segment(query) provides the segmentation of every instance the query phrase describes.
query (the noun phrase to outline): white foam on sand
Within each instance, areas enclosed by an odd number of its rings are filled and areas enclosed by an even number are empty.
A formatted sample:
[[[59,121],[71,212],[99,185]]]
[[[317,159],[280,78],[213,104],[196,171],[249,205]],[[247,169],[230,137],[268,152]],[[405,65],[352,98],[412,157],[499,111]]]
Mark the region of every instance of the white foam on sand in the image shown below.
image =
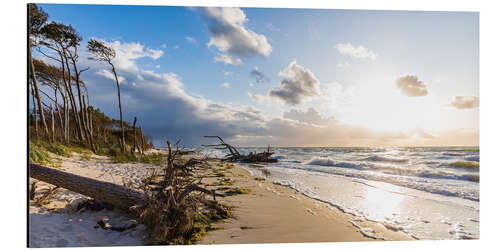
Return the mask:
[[[313,172],[299,169],[283,168],[270,165],[264,168],[271,173],[267,178],[275,184],[289,187],[308,197],[321,201],[344,212],[354,215],[361,221],[374,221],[382,223],[386,228],[407,233],[415,238],[428,240],[445,239],[479,239],[479,203],[475,201],[430,193],[391,184],[317,172]],[[260,170],[247,166],[243,166],[253,175],[264,177]],[[368,229],[358,229],[368,237],[378,237]]]

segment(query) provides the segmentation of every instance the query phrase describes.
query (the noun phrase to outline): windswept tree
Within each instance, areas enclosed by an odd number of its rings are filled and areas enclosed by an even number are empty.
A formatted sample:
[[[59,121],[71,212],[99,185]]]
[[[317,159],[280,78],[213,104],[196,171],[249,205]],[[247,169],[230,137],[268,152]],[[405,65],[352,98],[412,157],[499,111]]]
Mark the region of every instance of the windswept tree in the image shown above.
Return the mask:
[[[111,67],[112,71],[114,75],[117,88],[118,101],[120,118],[121,140],[121,148],[122,152],[125,152],[125,134],[123,124],[122,110],[120,92],[120,85],[115,68],[114,63],[113,65],[112,60],[116,57],[116,53],[114,49],[110,46],[106,46],[105,44],[94,39],[90,39],[87,46],[88,50],[95,56],[93,57],[89,58],[93,60],[107,62]]]
[[[41,84],[50,87],[54,91],[52,99],[47,95],[54,103],[57,115],[58,115],[61,132],[63,136],[64,142],[68,142],[69,137],[68,132],[68,119],[67,115],[68,111],[68,106],[67,95],[63,91],[63,78],[62,80],[63,75],[61,69],[53,65],[49,65],[42,61],[37,59],[33,60],[36,70],[36,75]],[[58,101],[59,94],[62,98],[63,104],[62,108]],[[64,120],[62,115],[64,112]]]
[[[36,76],[35,71],[35,67],[33,62],[32,53],[32,48],[38,46],[38,41],[42,32],[42,30],[48,18],[48,14],[46,13],[40,8],[35,4],[30,3],[28,6],[28,11],[29,15],[28,20],[29,50],[28,52],[29,60],[29,67],[31,79],[32,94],[35,95],[37,101],[39,114],[45,132],[48,136],[48,127],[45,119],[44,110],[40,96],[40,93]],[[35,113],[35,124],[36,122],[36,111]],[[33,105],[37,105],[34,102]]]
[[[94,152],[96,150],[90,130],[86,105],[84,105],[83,94],[81,88],[84,84],[80,78],[80,74],[88,69],[79,70],[77,66],[78,57],[78,48],[82,39],[78,33],[71,25],[67,25],[55,22],[51,22],[42,28],[41,33],[44,39],[41,42],[42,45],[56,53],[56,56],[45,53],[41,50],[39,50],[40,53],[60,63],[62,71],[64,87],[72,108],[74,118],[78,128],[78,134],[80,141],[86,140]],[[73,86],[76,86],[77,92],[76,98],[73,91]],[[80,109],[78,112],[78,106]]]

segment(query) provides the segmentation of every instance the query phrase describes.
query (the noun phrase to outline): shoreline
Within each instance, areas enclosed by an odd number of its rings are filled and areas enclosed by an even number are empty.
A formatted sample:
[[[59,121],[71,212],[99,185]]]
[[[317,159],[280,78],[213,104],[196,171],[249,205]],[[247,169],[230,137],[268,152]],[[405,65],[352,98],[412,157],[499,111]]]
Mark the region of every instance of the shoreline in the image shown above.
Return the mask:
[[[270,182],[251,175],[249,171],[237,163],[222,163],[234,166],[225,170],[229,178],[235,181],[234,186],[249,190],[247,194],[218,198],[218,200],[234,207],[233,211],[234,217],[213,224],[220,229],[207,233],[198,244],[214,244],[275,243],[324,242],[338,242],[396,240],[416,240],[406,233],[393,231],[387,228],[381,223],[369,221],[357,221],[354,216],[328,204],[306,196],[291,188]]]
[[[209,160],[207,169],[202,171],[204,187],[222,192],[229,190],[237,190],[235,194],[216,199],[233,208],[233,217],[213,223],[217,230],[208,231],[197,244],[293,243],[304,242],[338,242],[386,240],[414,240],[410,236],[403,233],[389,230],[380,223],[355,221],[353,216],[327,204],[308,197],[289,187],[279,185],[254,176],[242,166],[236,163],[222,162],[215,160]],[[94,227],[98,221],[104,219],[113,224],[126,224],[135,223],[133,219],[119,211],[77,212],[76,205],[88,197],[60,188],[45,206],[41,207],[33,201],[29,201],[29,235],[30,247],[98,246],[118,246],[145,245],[145,228],[140,224],[135,228],[121,232],[110,231]],[[61,163],[60,170],[121,185],[126,181],[139,182],[158,165],[144,163],[114,163],[107,157],[92,155],[87,159],[83,159],[81,154],[73,153],[71,158],[60,157]],[[50,188],[50,184],[37,181],[39,190]],[[156,149],[150,152],[163,153],[161,149]],[[191,154],[182,156],[188,158],[197,157]],[[35,180],[30,178],[30,182]]]

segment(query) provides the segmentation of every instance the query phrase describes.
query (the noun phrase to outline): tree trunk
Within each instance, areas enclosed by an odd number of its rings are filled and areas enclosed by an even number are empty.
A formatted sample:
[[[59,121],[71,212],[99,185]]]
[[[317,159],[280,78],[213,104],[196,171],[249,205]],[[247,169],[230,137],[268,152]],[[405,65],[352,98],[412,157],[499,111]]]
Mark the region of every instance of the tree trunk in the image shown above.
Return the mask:
[[[145,198],[144,194],[135,190],[111,183],[97,180],[69,173],[35,164],[29,164],[29,173],[30,177],[47,183],[67,189],[71,191],[85,195],[100,201],[103,201],[111,204],[125,211],[129,211],[130,207],[144,202]]]
[[[37,115],[37,111],[35,99],[34,89],[33,84],[30,84],[31,88],[32,95],[33,107],[33,114],[35,130],[35,135],[38,139],[38,126]]]
[[[85,102],[82,98],[82,93],[80,83],[80,71],[78,71],[75,58],[76,54],[76,46],[75,48],[75,53],[74,55],[70,55],[71,63],[72,63],[75,76],[75,80],[77,88],[77,92],[80,110],[79,115],[80,122],[82,126],[83,130],[83,133],[87,141],[87,143],[94,152],[95,152],[95,148],[94,147],[92,138],[90,138],[89,128],[87,122],[86,107]]]
[[[85,139],[83,134],[82,127],[79,117],[78,113],[78,109],[71,84],[71,72],[67,56],[63,53],[61,56],[61,61],[62,59],[65,63],[67,72],[68,72],[68,76],[67,89],[69,98],[72,108],[74,119],[77,125],[77,131],[80,141],[82,141]],[[64,68],[64,63],[63,66]]]
[[[33,60],[31,54],[31,47],[29,50],[30,63],[30,67],[32,79],[33,86],[34,88],[40,114],[40,118],[42,122],[43,127],[46,134],[48,135],[49,131],[48,132],[48,127],[46,122],[44,114],[44,110],[42,104],[40,96],[37,82]]]
[[[69,141],[69,110],[67,96],[64,96],[64,132],[64,139],[65,143],[68,143]]]
[[[89,123],[87,110],[87,106],[85,102],[85,96],[83,96],[83,105],[81,111],[82,119],[84,122],[83,121],[86,137],[87,135],[88,142],[91,148],[94,153],[97,151],[95,146],[90,127]]]
[[[134,142],[133,146],[132,153],[135,153],[136,148],[137,144],[136,139],[136,127],[137,117],[134,117],[133,125],[134,135]]]
[[[52,142],[55,142],[55,126],[54,128],[55,123],[53,107],[52,103],[50,106],[51,123],[51,138]]]
[[[122,110],[121,100],[120,93],[120,87],[117,75],[113,64],[110,63],[112,67],[112,71],[113,71],[117,87],[117,91],[119,104],[120,122],[121,131],[122,139],[121,137],[122,143],[121,142],[122,147],[121,148],[122,152],[125,152],[125,138],[123,125]]]
[[[61,129],[61,135],[64,135],[64,129],[63,120],[61,115],[61,111],[60,107],[58,103],[58,99],[57,96],[58,96],[57,92],[59,88],[59,86],[58,84],[54,90],[55,102],[55,109],[57,113],[58,117],[59,125]]]
[[[139,139],[141,146],[141,155],[144,155],[144,148],[145,150],[144,139],[143,134],[141,126],[139,126],[140,138],[139,137],[140,141]]]

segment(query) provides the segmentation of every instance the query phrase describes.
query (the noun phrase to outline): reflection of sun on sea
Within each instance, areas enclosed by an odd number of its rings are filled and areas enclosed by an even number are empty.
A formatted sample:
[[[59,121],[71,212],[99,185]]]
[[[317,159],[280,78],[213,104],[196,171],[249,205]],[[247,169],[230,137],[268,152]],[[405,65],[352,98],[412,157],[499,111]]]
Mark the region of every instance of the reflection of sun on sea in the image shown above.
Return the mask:
[[[379,189],[380,188],[367,187],[363,196],[364,198],[362,205],[365,211],[369,211],[368,216],[372,219],[379,221],[384,221],[388,218],[392,218],[394,214],[399,214],[400,210],[404,208],[402,205],[405,198],[405,196],[392,192],[397,192],[396,188],[389,186],[386,187],[395,190],[388,190],[384,187],[385,190]]]

